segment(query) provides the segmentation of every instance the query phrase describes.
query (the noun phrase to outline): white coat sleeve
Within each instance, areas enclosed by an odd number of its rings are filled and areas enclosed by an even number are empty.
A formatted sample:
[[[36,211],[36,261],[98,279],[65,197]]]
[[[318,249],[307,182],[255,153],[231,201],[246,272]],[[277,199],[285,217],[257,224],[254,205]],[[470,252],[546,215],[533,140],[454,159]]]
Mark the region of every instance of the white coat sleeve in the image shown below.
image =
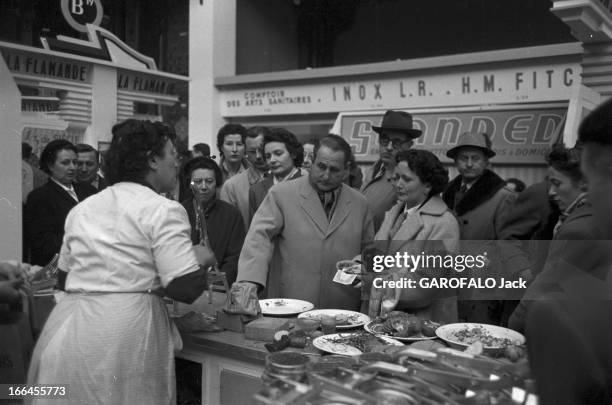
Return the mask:
[[[285,223],[283,210],[279,203],[277,194],[274,190],[270,190],[255,213],[246,237],[239,259],[237,281],[248,281],[257,283],[265,287],[270,263],[274,251],[276,238],[282,231]]]
[[[190,238],[191,233],[191,229],[186,211],[181,205],[172,201],[170,201],[159,209],[155,211],[151,220],[152,225],[151,246],[151,251],[159,274],[161,285],[165,288],[173,279],[190,273],[199,270],[200,267]]]

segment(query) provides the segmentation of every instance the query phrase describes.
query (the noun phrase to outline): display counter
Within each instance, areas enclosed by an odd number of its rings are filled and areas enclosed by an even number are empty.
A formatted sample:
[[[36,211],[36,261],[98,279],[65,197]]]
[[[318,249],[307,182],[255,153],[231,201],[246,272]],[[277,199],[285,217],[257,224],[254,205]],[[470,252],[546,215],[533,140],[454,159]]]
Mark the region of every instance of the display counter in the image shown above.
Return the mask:
[[[268,352],[264,347],[264,343],[245,339],[243,334],[229,331],[222,332],[196,333],[182,334],[183,342],[183,350],[177,354],[177,357],[198,363],[202,366],[202,404],[244,404],[251,403],[253,395],[261,388],[260,378],[265,366],[265,358]]]
[[[336,355],[323,356],[308,349],[287,348],[277,354],[286,353],[285,359],[292,358],[291,363],[282,363],[293,365],[296,355],[286,352],[297,352],[308,357],[297,355],[310,364],[305,372],[296,374],[297,379],[284,375],[280,377],[284,382],[279,381],[280,372],[271,369],[274,362],[266,349],[265,342],[246,339],[243,333],[224,331],[182,333],[183,348],[176,356],[198,364],[197,374],[201,371],[201,404],[258,403],[262,404],[299,403],[314,403],[340,395],[351,403],[378,403],[379,396],[387,392],[420,398],[426,397],[434,403],[452,398],[459,404],[481,403],[476,398],[487,398],[494,402],[501,399],[512,404],[537,404],[534,392],[526,358],[511,360],[498,356],[471,356],[448,348],[442,340],[436,339],[436,348],[420,345],[388,346],[381,352],[349,357]],[[225,295],[215,293],[210,304],[207,291],[195,304],[188,306],[179,304],[171,309],[176,317],[191,311],[212,315],[224,305]],[[397,403],[422,403],[418,401]]]
[[[202,389],[201,396],[203,405],[230,404],[244,404],[251,403],[253,395],[260,389],[261,385],[260,377],[265,367],[265,358],[268,353],[264,346],[264,342],[245,339],[244,334],[230,331],[206,332],[182,333],[183,347],[176,357],[198,363],[202,368]],[[209,292],[206,292],[191,305],[175,304],[173,310],[176,316],[190,311],[194,311],[212,315],[225,304],[225,294],[214,292],[212,302],[209,302]]]

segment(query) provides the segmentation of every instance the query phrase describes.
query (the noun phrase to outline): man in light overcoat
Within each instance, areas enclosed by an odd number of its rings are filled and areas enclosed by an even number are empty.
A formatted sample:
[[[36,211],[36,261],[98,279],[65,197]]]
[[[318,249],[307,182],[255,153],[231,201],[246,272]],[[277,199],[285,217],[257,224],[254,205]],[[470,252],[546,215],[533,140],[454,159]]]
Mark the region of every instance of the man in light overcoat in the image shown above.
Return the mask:
[[[351,150],[345,140],[335,135],[329,135],[321,139],[315,154],[315,160],[309,174],[295,180],[280,183],[272,187],[254,216],[239,259],[237,281],[255,283],[270,298],[289,298],[309,301],[319,308],[358,310],[360,305],[360,290],[351,286],[333,282],[337,261],[349,259],[361,253],[363,247],[373,239],[373,229],[371,217],[366,199],[357,191],[342,183],[348,174]]]

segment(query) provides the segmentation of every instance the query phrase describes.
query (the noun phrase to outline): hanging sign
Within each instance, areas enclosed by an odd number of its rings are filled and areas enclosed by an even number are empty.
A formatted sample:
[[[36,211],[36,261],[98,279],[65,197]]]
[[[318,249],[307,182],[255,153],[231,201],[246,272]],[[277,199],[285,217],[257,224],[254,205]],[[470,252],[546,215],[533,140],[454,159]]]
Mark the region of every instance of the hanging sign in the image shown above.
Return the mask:
[[[338,112],[345,111],[424,108],[448,106],[454,107],[472,105],[560,101],[569,99],[576,82],[580,80],[581,66],[575,63],[551,63],[544,66],[506,66],[495,69],[479,69],[467,73],[462,71],[430,74],[416,76],[410,73],[402,77],[382,76],[378,79],[367,79],[355,81],[331,81],[303,84],[291,84],[279,86],[265,85],[240,89],[234,88],[221,90],[221,116],[230,117]]]
[[[11,72],[19,74],[65,80],[84,83],[89,83],[91,80],[90,76],[91,64],[44,54],[28,51],[3,48],[0,53],[4,58],[8,67]]]
[[[102,20],[103,14],[103,8],[100,0],[61,0],[61,10],[65,19],[71,27],[80,32],[87,32],[86,24],[90,24],[99,26]]]

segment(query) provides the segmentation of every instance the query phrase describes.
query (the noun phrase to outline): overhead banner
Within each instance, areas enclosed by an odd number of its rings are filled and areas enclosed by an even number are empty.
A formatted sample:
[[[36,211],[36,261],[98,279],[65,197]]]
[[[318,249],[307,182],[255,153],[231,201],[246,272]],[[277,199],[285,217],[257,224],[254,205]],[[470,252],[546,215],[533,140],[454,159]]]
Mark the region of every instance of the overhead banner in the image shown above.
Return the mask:
[[[495,163],[520,164],[543,164],[551,144],[555,142],[562,132],[567,108],[543,108],[530,110],[504,110],[418,113],[413,114],[414,126],[422,131],[423,135],[416,140],[415,147],[430,150],[443,162],[450,162],[445,152],[456,144],[459,134],[468,131],[484,132],[490,135],[496,156],[493,158]],[[372,126],[380,126],[383,112],[379,114],[365,114],[361,115],[347,114],[340,117],[340,133],[349,143],[353,149],[358,162],[371,162],[379,159],[378,134],[372,130]]]
[[[296,114],[393,109],[405,109],[467,106],[472,105],[567,101],[576,82],[580,80],[581,67],[577,64],[552,62],[543,66],[527,66],[507,68],[474,70],[469,72],[415,75],[411,72],[402,77],[385,77],[378,79],[352,81],[348,82],[327,80],[323,83],[294,84],[275,86],[252,86],[242,89],[221,89],[221,116],[228,117]]]
[[[6,48],[1,48],[0,53],[4,58],[9,69],[12,73],[33,76],[64,80],[82,83],[91,83],[91,64],[45,54],[38,52],[32,52]]]

